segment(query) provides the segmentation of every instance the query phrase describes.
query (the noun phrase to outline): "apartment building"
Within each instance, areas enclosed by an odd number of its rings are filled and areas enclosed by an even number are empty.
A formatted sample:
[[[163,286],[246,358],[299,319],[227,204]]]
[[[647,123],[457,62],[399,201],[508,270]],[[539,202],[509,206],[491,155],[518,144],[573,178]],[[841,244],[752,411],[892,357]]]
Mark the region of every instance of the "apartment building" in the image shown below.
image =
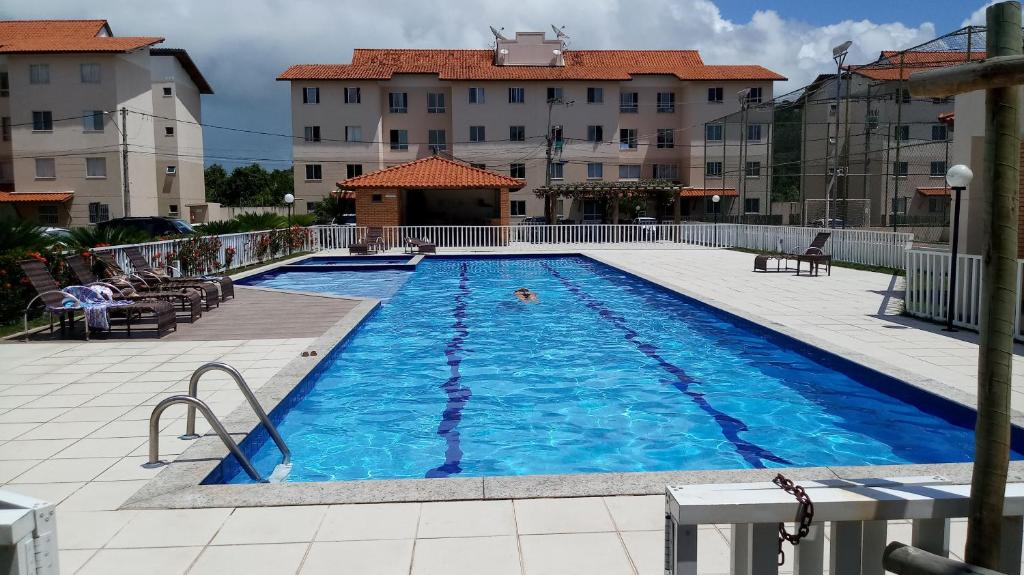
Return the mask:
[[[0,211],[48,226],[82,226],[126,215],[180,215],[187,205],[205,202],[200,96],[213,91],[185,50],[153,47],[164,40],[159,37],[117,37],[105,20],[42,20],[38,21],[0,21],[0,113],[4,132],[0,145]],[[127,171],[123,160],[122,133],[127,135]],[[127,198],[124,183],[125,170],[128,175]]]
[[[883,52],[877,62],[863,66],[851,66],[838,81],[834,74],[819,77],[804,96],[805,119],[802,152],[802,184],[807,221],[824,218],[824,202],[835,164],[835,138],[838,133],[840,175],[829,197],[850,200],[845,207],[841,201],[831,207],[831,216],[841,218],[855,226],[943,226],[949,219],[950,194],[943,178],[950,162],[953,128],[950,120],[955,104],[953,98],[912,98],[905,82],[913,72],[967,62],[968,53],[942,52],[906,52],[901,54],[894,52]],[[836,106],[837,82],[839,98]]]
[[[513,222],[528,216],[544,216],[544,203],[533,191],[545,183],[547,137],[550,129],[552,154],[551,183],[660,179],[691,187],[683,207],[684,216],[704,213],[704,187],[718,189],[722,159],[704,160],[705,123],[739,108],[740,102],[726,95],[749,87],[751,102],[772,98],[773,82],[786,79],[764,67],[707,65],[695,50],[568,50],[562,38],[549,39],[542,33],[518,32],[513,39],[498,37],[493,50],[355,49],[351,64],[308,64],[291,66],[277,78],[291,83],[296,205],[300,212],[310,210],[345,179],[437,153],[525,181],[523,189],[510,192],[509,207]],[[558,205],[559,215],[575,221],[601,220],[596,201],[563,199]],[[648,216],[663,215],[665,203],[650,202]]]

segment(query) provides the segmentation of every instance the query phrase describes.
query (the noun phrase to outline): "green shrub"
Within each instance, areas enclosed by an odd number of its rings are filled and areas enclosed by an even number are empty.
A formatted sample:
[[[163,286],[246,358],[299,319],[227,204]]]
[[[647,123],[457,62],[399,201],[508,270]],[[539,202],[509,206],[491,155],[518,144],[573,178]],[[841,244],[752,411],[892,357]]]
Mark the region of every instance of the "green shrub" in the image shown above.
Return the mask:
[[[233,220],[238,227],[238,231],[258,231],[282,228],[287,227],[287,219],[274,213],[244,213],[237,216]]]
[[[291,217],[291,226],[297,226],[308,227],[316,224],[317,218],[316,214],[293,214]]]
[[[43,233],[41,228],[31,223],[11,218],[1,218],[0,223],[0,249],[4,252],[13,250],[30,251],[41,251],[49,248],[56,242],[53,237]]]
[[[85,251],[95,247],[101,247],[141,243],[152,241],[148,234],[139,230],[120,227],[113,227],[101,228],[93,226],[91,227],[81,227],[70,230],[70,237],[66,242],[69,248],[76,251]]]
[[[219,235],[235,233],[241,231],[238,222],[233,219],[231,220],[223,220],[213,221],[196,227],[197,232],[206,235]]]

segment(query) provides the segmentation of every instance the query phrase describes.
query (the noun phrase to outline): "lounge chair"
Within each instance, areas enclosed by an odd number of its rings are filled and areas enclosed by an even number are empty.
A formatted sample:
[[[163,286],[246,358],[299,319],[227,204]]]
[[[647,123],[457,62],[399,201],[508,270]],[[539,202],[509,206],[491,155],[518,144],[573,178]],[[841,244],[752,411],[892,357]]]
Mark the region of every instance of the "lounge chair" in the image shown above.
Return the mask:
[[[406,245],[410,253],[417,253],[421,254],[432,253],[436,253],[436,245],[426,240],[422,240],[411,238],[406,238]]]
[[[100,261],[107,273],[114,277],[134,278],[133,284],[140,289],[149,284],[151,288],[159,285],[164,288],[185,289],[191,289],[199,293],[207,311],[219,304],[219,292],[217,286],[209,282],[184,281],[171,283],[171,282],[160,281],[160,276],[152,274],[141,275],[127,273],[117,262],[110,252],[93,252],[93,257]]]
[[[63,333],[65,316],[70,319],[70,329],[74,328],[74,312],[86,310],[81,300],[62,290],[42,262],[35,260],[25,260],[19,263],[23,272],[37,292],[36,298],[41,299],[51,316],[58,315],[61,319],[61,328]],[[159,338],[167,331],[177,329],[175,309],[172,304],[166,301],[148,300],[120,304],[105,309],[109,317],[124,317],[128,335],[130,336],[133,322],[143,318],[143,313],[149,313],[156,326],[156,333]],[[25,311],[26,325],[29,308],[34,301],[34,298]],[[90,331],[86,321],[85,333],[88,340]],[[69,299],[74,305],[70,308],[66,305]],[[85,289],[90,289],[83,286],[76,286]]]
[[[816,275],[819,263],[825,263],[830,276],[831,255],[824,254],[823,249],[832,234],[828,232],[819,232],[803,254],[759,254],[755,256],[754,271],[768,271],[768,262],[774,260],[776,264],[776,271],[795,271],[787,265],[790,260],[795,260],[797,264],[796,272],[799,276],[800,264],[803,260],[809,263]],[[786,268],[781,267],[784,261]]]
[[[138,279],[134,284],[128,276],[113,276],[102,282],[93,272],[90,265],[82,255],[74,255],[64,258],[77,282],[87,287],[95,285],[102,285],[112,290],[114,298],[135,301],[154,299],[180,303],[181,310],[187,313],[188,322],[193,323],[202,316],[201,294],[196,290],[185,288],[172,288],[164,291],[160,286],[150,286],[144,280]]]
[[[229,297],[234,298],[233,281],[229,276],[216,274],[197,276],[181,276],[173,277],[161,271],[151,267],[147,259],[137,247],[126,247],[124,251],[136,273],[144,277],[155,277],[163,283],[185,283],[204,282],[214,284],[220,288],[219,299],[224,302]]]
[[[365,238],[362,242],[354,243],[349,246],[349,255],[365,255],[371,252],[375,253],[387,250],[383,229],[382,227],[368,227]]]

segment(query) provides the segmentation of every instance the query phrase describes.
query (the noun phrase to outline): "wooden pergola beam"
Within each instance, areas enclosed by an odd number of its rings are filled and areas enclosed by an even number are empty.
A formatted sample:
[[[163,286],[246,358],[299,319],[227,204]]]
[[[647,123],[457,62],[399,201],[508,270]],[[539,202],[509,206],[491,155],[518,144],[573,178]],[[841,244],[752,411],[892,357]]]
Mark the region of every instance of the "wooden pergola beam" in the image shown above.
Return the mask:
[[[997,56],[975,62],[968,62],[955,66],[922,71],[914,73],[909,78],[908,84],[912,97],[946,97],[973,91],[1009,87],[1024,84],[1024,56]]]

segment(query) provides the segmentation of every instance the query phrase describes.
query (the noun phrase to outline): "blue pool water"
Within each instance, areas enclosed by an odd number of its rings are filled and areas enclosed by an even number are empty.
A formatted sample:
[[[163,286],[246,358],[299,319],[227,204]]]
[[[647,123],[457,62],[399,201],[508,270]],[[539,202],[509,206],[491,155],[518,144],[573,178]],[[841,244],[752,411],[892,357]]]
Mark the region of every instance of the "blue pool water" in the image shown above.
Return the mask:
[[[973,411],[583,257],[518,258],[427,258],[413,271],[284,272],[249,280],[261,286],[382,297],[388,300],[329,355],[271,415],[293,453],[294,467],[287,481],[300,481],[755,468],[768,467],[960,462],[973,459]],[[262,473],[269,474],[281,457],[264,432],[256,431],[242,444]],[[250,482],[234,460],[228,457],[207,482]],[[539,304],[523,304],[511,294],[523,285],[540,294]]]
[[[377,265],[383,265],[406,264],[413,258],[410,254],[405,256],[314,256],[295,262],[290,265],[324,265],[347,266],[364,266],[368,264]]]

